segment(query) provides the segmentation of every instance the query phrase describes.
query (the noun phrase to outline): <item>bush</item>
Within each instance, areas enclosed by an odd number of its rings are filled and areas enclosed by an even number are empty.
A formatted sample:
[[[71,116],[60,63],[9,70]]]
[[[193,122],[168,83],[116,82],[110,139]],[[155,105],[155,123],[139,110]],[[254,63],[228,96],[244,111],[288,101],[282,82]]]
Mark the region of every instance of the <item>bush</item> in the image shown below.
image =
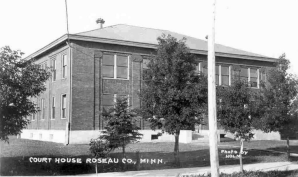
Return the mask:
[[[100,138],[95,139],[91,139],[90,143],[90,147],[89,149],[93,156],[97,158],[106,158],[113,149],[110,147],[110,143],[109,142],[104,140],[99,137]]]

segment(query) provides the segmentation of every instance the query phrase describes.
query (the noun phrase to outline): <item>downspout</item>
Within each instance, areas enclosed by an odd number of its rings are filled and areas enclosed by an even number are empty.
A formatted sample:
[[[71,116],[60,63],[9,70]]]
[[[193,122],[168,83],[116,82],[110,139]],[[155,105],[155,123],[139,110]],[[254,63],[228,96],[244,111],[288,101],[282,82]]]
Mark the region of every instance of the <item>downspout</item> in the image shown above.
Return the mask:
[[[69,77],[69,89],[70,87],[69,94],[69,103],[68,120],[66,130],[67,136],[66,145],[70,144],[70,134],[71,128],[72,112],[72,54],[71,56],[72,52],[72,48],[69,40],[69,35],[68,38],[68,42],[65,43],[69,46],[69,51],[68,49],[69,55],[69,74],[70,72]]]
[[[94,97],[93,112],[94,115],[93,120],[93,127],[95,131],[96,128],[95,127],[96,113],[95,109],[96,107],[96,64],[95,66],[96,62],[96,58],[94,55],[94,69],[93,67],[94,71]]]
[[[48,119],[48,130],[50,130],[51,124],[50,126],[52,116],[51,115],[52,111],[51,113],[51,105],[52,107],[51,103],[52,91],[52,76],[49,81],[49,100],[48,98],[49,102],[48,106],[49,104],[48,112],[49,110]],[[49,62],[50,60],[50,68],[51,66],[52,59],[50,58]]]
[[[142,89],[143,75],[142,76],[143,72],[142,74],[143,68],[143,58],[140,64],[140,91],[139,95],[140,107],[140,111],[142,108],[142,101],[140,97],[141,97],[142,91],[141,93]],[[140,123],[140,126],[141,130],[144,130],[144,120],[142,116]]]

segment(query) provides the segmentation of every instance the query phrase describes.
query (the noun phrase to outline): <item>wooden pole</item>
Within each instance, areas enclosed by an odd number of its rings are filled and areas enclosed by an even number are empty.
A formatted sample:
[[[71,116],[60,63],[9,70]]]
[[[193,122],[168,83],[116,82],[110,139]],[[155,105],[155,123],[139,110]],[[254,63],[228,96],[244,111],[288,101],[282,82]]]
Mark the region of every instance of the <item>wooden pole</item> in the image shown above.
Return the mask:
[[[214,47],[215,39],[215,10],[216,0],[212,0],[212,5],[211,26],[210,33],[208,36],[208,108],[209,130],[209,139],[210,153],[211,175],[213,177],[218,177],[219,175],[219,167],[218,150],[217,143],[218,141],[217,126],[216,95],[215,74],[215,51]]]

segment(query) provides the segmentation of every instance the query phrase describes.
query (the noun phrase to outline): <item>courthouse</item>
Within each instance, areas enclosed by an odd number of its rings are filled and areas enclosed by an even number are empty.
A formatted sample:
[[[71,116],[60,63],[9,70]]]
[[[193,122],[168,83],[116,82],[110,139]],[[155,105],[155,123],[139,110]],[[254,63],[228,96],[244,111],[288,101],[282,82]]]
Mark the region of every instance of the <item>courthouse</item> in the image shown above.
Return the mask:
[[[67,144],[88,143],[91,138],[96,138],[104,127],[104,123],[101,113],[103,109],[113,106],[115,98],[120,95],[129,97],[129,103],[132,108],[140,107],[139,93],[142,86],[142,74],[146,71],[149,58],[153,56],[156,52],[158,43],[157,38],[163,34],[169,34],[179,40],[186,37],[186,45],[190,48],[190,52],[194,54],[198,61],[197,71],[207,73],[207,41],[165,30],[154,29],[121,24],[115,25],[75,34],[64,35],[27,57],[26,60],[32,60],[43,68],[52,67],[52,77],[46,83],[47,90],[37,97],[33,99],[39,108],[39,112],[29,117],[31,122],[21,135],[22,138],[63,143]],[[218,44],[215,45],[216,65],[216,84],[230,86],[233,72],[239,72],[241,77],[248,80],[252,89],[258,89],[261,80],[265,81],[266,68],[272,67],[276,59]],[[140,120],[138,124],[141,128],[140,132],[144,134],[142,141],[150,142],[157,137],[162,140],[174,140],[172,136],[166,134],[159,137],[157,135],[159,131],[155,131],[151,130],[148,122],[144,120]],[[208,135],[208,126],[200,126],[198,131],[204,135]],[[189,131],[181,132],[181,141],[190,142],[184,138],[189,136]],[[278,135],[269,136],[279,140]]]

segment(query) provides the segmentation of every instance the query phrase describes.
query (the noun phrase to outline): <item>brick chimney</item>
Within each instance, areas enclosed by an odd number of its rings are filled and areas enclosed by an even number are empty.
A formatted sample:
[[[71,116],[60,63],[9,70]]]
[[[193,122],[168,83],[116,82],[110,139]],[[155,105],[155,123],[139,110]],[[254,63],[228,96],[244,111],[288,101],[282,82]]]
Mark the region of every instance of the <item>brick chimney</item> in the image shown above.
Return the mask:
[[[100,18],[96,20],[97,25],[99,22],[100,24],[100,28],[103,28],[103,24],[105,23],[104,19]]]

